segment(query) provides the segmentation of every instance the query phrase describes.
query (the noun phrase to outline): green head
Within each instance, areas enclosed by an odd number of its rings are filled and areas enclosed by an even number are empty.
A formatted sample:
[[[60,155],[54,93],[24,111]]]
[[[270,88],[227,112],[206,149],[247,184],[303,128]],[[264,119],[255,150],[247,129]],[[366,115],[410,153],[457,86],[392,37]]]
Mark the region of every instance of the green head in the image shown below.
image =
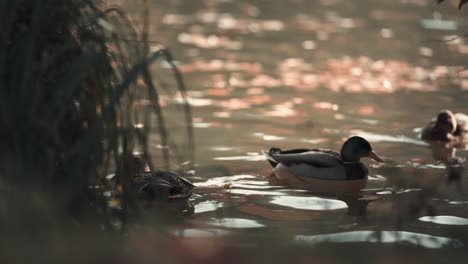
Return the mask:
[[[361,137],[357,136],[353,136],[346,141],[343,145],[341,151],[341,157],[343,161],[348,162],[359,162],[362,157],[368,157],[373,159],[379,162],[383,161],[379,156],[374,153],[370,144],[367,140]]]

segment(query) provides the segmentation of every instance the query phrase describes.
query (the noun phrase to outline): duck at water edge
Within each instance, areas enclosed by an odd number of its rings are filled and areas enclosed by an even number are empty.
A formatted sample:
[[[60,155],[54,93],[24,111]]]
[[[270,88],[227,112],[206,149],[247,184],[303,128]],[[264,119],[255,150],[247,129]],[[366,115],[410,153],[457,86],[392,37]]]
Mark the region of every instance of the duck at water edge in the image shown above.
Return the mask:
[[[192,194],[191,190],[195,186],[188,180],[174,172],[162,170],[150,170],[146,160],[138,154],[131,154],[126,157],[122,157],[128,162],[132,189],[138,203],[145,208],[156,208],[160,211],[175,211],[186,212],[189,214],[193,211],[193,207],[188,199]],[[107,178],[108,185],[115,185],[111,189],[115,189],[116,179],[115,174],[110,174]]]
[[[150,171],[148,165],[144,159],[138,155],[132,155],[130,166],[133,176],[131,181],[135,192],[142,198],[148,201],[164,201],[187,200],[192,194],[191,190],[194,186],[190,181],[172,171],[158,170],[154,170]]]

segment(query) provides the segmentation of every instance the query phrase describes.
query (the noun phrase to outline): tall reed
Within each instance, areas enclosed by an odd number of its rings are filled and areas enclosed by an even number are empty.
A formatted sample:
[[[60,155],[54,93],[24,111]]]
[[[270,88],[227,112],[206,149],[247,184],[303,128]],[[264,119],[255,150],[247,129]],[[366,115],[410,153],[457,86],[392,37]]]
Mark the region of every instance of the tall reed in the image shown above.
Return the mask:
[[[104,9],[97,0],[6,0],[0,2],[0,224],[19,227],[26,225],[33,230],[43,229],[45,225],[53,226],[65,219],[81,223],[90,221],[108,225],[105,200],[100,190],[105,174],[116,172],[123,189],[123,211],[128,213],[137,211],[130,181],[131,177],[127,163],[119,158],[136,150],[141,151],[151,161],[148,139],[151,133],[158,133],[162,147],[161,163],[168,167],[175,163],[193,159],[193,137],[190,108],[186,99],[186,87],[169,51],[161,45],[155,52],[149,52],[149,46],[146,40],[147,32],[139,33],[124,13],[117,8]],[[183,98],[187,144],[181,145],[172,138],[165,125],[164,112],[160,102],[159,87],[150,70],[150,65],[158,60],[164,60],[171,67],[176,84],[172,89],[177,89]],[[154,118],[157,122],[155,132],[150,128]],[[143,101],[150,102],[142,107],[136,107],[137,103]]]

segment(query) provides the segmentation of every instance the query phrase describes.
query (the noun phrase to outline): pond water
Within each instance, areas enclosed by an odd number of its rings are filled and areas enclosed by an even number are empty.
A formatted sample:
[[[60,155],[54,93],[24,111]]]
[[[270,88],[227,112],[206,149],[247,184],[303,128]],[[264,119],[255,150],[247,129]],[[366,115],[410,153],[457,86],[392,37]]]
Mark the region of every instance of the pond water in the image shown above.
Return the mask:
[[[450,2],[439,5],[427,0],[369,1],[324,0],[318,1],[254,1],[208,0],[204,1],[153,1],[151,8],[151,38],[170,48],[183,75],[188,88],[194,117],[196,152],[196,165],[194,174],[187,177],[197,185],[191,200],[195,208],[195,216],[174,227],[174,235],[189,238],[220,238],[241,236],[244,246],[258,245],[260,239],[281,241],[289,245],[314,246],[324,242],[398,244],[427,248],[468,248],[468,221],[467,174],[451,181],[453,172],[435,158],[438,152],[419,139],[420,128],[443,109],[467,113],[468,83],[466,66],[468,49],[465,39],[454,37],[468,29],[465,17],[466,10],[460,11]],[[359,135],[368,139],[377,153],[390,162],[378,164],[368,159],[363,160],[370,170],[367,187],[357,194],[322,194],[275,184],[270,181],[271,167],[259,151],[271,148],[327,148],[339,150],[344,140],[352,135]],[[468,154],[466,148],[455,149],[457,157],[466,158]],[[168,119],[175,130],[179,118]],[[175,101],[168,95],[167,105]]]

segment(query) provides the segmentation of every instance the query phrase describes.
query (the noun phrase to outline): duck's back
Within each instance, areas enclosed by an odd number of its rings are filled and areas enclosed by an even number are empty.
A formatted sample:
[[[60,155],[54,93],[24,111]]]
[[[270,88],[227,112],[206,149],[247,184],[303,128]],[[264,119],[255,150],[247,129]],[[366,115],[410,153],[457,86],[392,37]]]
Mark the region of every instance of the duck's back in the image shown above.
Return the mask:
[[[358,180],[365,179],[368,174],[368,169],[362,162],[343,162],[340,155],[336,151],[325,149],[308,149],[303,151],[292,150],[290,151],[270,151],[269,157],[270,163],[277,163],[274,167],[275,174],[280,175],[287,171],[290,174],[294,175],[303,180],[311,179],[334,180]]]
[[[311,149],[300,152],[285,151],[278,153],[273,153],[270,155],[274,160],[287,166],[295,164],[307,164],[307,165],[319,168],[330,168],[343,166],[340,156],[337,152],[331,150],[321,149]]]
[[[188,197],[192,194],[191,190],[194,186],[191,182],[175,173],[170,171],[154,170],[156,171],[152,171],[146,172],[140,175],[135,176],[134,182],[137,183],[137,190],[143,192],[150,194],[153,198],[162,197],[174,198],[183,196],[184,197]]]

